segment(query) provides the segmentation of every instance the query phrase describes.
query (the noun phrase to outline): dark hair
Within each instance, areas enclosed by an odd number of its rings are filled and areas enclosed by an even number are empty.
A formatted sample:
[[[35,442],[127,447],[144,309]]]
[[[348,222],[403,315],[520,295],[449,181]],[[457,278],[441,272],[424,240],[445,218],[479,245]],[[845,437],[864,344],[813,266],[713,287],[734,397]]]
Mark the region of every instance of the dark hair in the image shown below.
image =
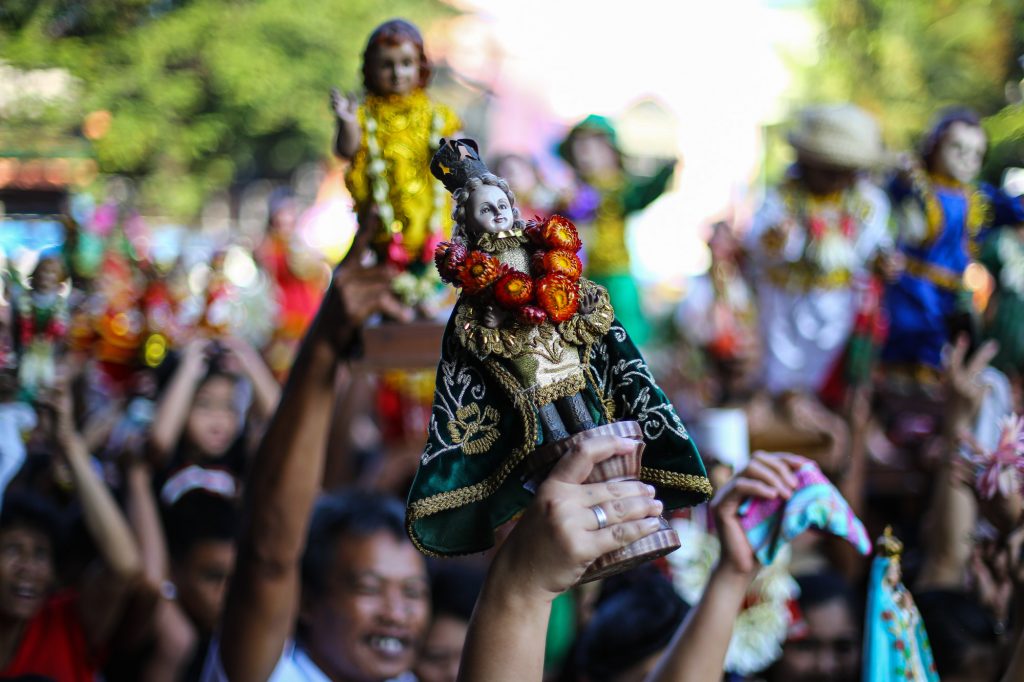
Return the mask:
[[[240,525],[240,517],[238,509],[234,501],[221,495],[209,493],[203,490],[193,490],[185,494],[171,506],[163,509],[163,518],[169,553],[173,559],[183,559],[196,544],[206,541],[235,541]]]
[[[370,35],[362,57],[362,71],[364,87],[369,92],[374,92],[371,83],[372,79],[369,64],[373,49],[382,46],[390,46],[399,45],[405,42],[410,42],[417,48],[420,62],[420,72],[419,87],[424,88],[428,84],[432,71],[432,67],[426,55],[422,36],[419,30],[411,23],[401,19],[393,19],[378,26]]]
[[[0,512],[0,531],[6,530],[17,527],[25,528],[42,533],[49,539],[55,552],[58,548],[62,527],[62,521],[58,509],[46,498],[26,491],[8,490],[4,496],[2,508]]]
[[[337,541],[343,535],[365,537],[380,532],[386,532],[400,540],[407,540],[404,521],[405,517],[404,504],[397,499],[377,493],[351,490],[322,496],[318,501],[313,512],[302,562],[302,583],[307,595],[318,596],[325,592]]]
[[[794,577],[801,591],[797,599],[800,609],[804,611],[835,600],[840,600],[847,606],[853,619],[857,621],[862,608],[855,597],[854,592],[848,582],[839,574],[829,571],[825,571],[818,573],[808,574]]]
[[[471,616],[485,579],[485,571],[474,566],[448,561],[443,563],[437,562],[430,566],[431,580],[432,612],[435,618],[440,615],[448,615],[460,620],[468,622]]]
[[[928,635],[938,672],[941,677],[959,672],[966,656],[968,648],[974,645],[996,647],[998,640],[995,619],[971,596],[959,590],[937,589],[919,593],[914,596]]]
[[[647,567],[611,579],[602,587],[602,596],[590,620],[577,641],[574,660],[579,676],[593,682],[609,680],[666,647],[691,607],[675,591],[671,583],[654,569]]]
[[[966,107],[954,107],[942,111],[939,115],[928,134],[923,138],[920,148],[920,155],[926,168],[930,171],[934,170],[935,156],[951,126],[955,123],[961,123],[973,127],[981,128],[981,120],[977,113]]]

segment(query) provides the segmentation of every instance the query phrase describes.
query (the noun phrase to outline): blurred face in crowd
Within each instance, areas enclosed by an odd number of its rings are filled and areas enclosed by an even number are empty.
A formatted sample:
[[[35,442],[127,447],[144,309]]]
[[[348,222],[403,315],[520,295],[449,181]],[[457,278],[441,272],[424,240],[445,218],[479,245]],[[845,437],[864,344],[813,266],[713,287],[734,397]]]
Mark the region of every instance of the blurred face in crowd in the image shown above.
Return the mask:
[[[235,543],[228,540],[207,539],[195,543],[183,558],[174,560],[172,577],[177,590],[179,600],[186,612],[204,634],[211,634],[219,622],[229,581],[233,573],[236,553]]]
[[[289,199],[281,202],[275,207],[270,219],[270,227],[273,232],[284,237],[290,236],[295,230],[297,219],[297,209],[294,201]]]
[[[802,639],[788,642],[783,646],[783,654],[778,664],[776,679],[788,682],[852,682],[857,679],[860,660],[860,632],[848,606],[840,599],[834,599],[805,610],[804,615],[808,628],[808,635]]]
[[[800,160],[801,171],[800,176],[806,189],[814,195],[825,196],[847,190],[853,185],[856,179],[856,169],[834,166]]]
[[[304,606],[302,620],[308,634],[308,650],[314,661],[331,677],[355,681],[375,682],[391,678],[411,670],[427,627],[429,616],[429,586],[424,558],[406,538],[397,538],[385,530],[365,536],[342,535],[335,542],[332,565],[323,594],[309,597]]]
[[[371,51],[368,73],[370,77],[373,91],[379,95],[398,95],[407,94],[419,86],[421,74],[419,50],[412,41],[404,41],[396,44],[379,44]]]
[[[0,531],[0,615],[6,618],[24,620],[33,617],[43,605],[54,580],[53,546],[50,539],[44,532],[25,526],[15,525]]]
[[[474,191],[468,199],[466,208],[467,218],[467,224],[472,232],[476,234],[485,233],[498,233],[512,228],[514,219],[510,200],[503,190],[497,186],[484,184]]]
[[[187,437],[203,457],[219,457],[225,454],[237,437],[241,422],[235,400],[235,383],[231,378],[224,376],[212,376],[197,389],[187,422]]]
[[[40,261],[33,274],[31,285],[33,290],[46,293],[55,291],[61,283],[63,269],[60,261],[55,258],[49,257]]]
[[[537,174],[529,160],[515,155],[511,155],[502,159],[493,172],[498,176],[504,178],[511,188],[517,195],[521,193],[526,197],[538,184]]]
[[[415,673],[420,682],[456,682],[461,657],[468,628],[468,622],[448,614],[443,614],[436,617],[430,625],[421,653],[416,665]]]
[[[949,126],[935,154],[934,160],[935,168],[938,172],[960,183],[970,183],[977,177],[981,169],[987,145],[986,135],[981,128],[958,120]]]
[[[592,131],[581,131],[575,135],[571,145],[571,153],[574,165],[578,173],[584,178],[588,178],[610,174],[619,171],[619,162],[618,155],[605,134]]]

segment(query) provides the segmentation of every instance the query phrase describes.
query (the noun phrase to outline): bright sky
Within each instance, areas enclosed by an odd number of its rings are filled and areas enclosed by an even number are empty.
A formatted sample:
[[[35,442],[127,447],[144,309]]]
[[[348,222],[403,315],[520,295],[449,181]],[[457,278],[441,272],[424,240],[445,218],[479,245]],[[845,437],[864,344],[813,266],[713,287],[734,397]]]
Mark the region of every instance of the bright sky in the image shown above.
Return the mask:
[[[764,0],[629,0],[615,3],[573,0],[459,0],[459,6],[474,14],[457,19],[440,37],[428,36],[433,50],[437,44],[458,72],[491,86],[498,96],[489,143],[492,152],[510,150],[538,152],[556,142],[566,126],[593,112],[618,118],[633,104],[653,97],[675,118],[664,146],[677,152],[684,164],[675,189],[633,222],[632,231],[636,274],[646,280],[681,280],[684,275],[701,271],[707,258],[697,239],[699,226],[723,212],[757,173],[761,160],[760,133],[762,124],[777,121],[787,113],[785,97],[792,83],[785,59],[814,59],[815,28],[804,10],[772,7]]]

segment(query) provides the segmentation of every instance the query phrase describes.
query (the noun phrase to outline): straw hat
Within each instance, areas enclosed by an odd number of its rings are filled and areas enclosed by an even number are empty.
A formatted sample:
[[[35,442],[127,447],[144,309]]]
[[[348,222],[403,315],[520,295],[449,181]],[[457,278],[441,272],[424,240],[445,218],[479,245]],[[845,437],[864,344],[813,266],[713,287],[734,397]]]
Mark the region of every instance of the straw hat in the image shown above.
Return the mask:
[[[884,159],[881,136],[877,125],[872,116],[853,104],[814,105],[801,111],[796,126],[788,135],[788,140],[795,149],[800,160],[843,168],[857,169],[866,168],[881,163]]]

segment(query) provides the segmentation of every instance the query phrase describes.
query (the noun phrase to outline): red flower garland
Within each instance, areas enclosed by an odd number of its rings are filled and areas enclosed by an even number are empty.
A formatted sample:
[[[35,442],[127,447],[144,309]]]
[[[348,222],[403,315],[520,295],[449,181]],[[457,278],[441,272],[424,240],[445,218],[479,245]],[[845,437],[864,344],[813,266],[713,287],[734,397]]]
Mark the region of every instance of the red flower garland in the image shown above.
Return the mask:
[[[434,252],[434,262],[442,280],[462,289],[465,295],[482,295],[488,291],[498,304],[513,312],[516,320],[524,324],[542,324],[546,319],[558,323],[569,319],[578,311],[580,299],[578,281],[582,272],[582,264],[576,253],[582,246],[576,227],[566,218],[556,215],[541,223],[531,223],[524,232],[540,249],[531,256],[532,275],[508,268],[500,263],[497,258],[483,251],[468,250],[462,242],[441,242]]]

